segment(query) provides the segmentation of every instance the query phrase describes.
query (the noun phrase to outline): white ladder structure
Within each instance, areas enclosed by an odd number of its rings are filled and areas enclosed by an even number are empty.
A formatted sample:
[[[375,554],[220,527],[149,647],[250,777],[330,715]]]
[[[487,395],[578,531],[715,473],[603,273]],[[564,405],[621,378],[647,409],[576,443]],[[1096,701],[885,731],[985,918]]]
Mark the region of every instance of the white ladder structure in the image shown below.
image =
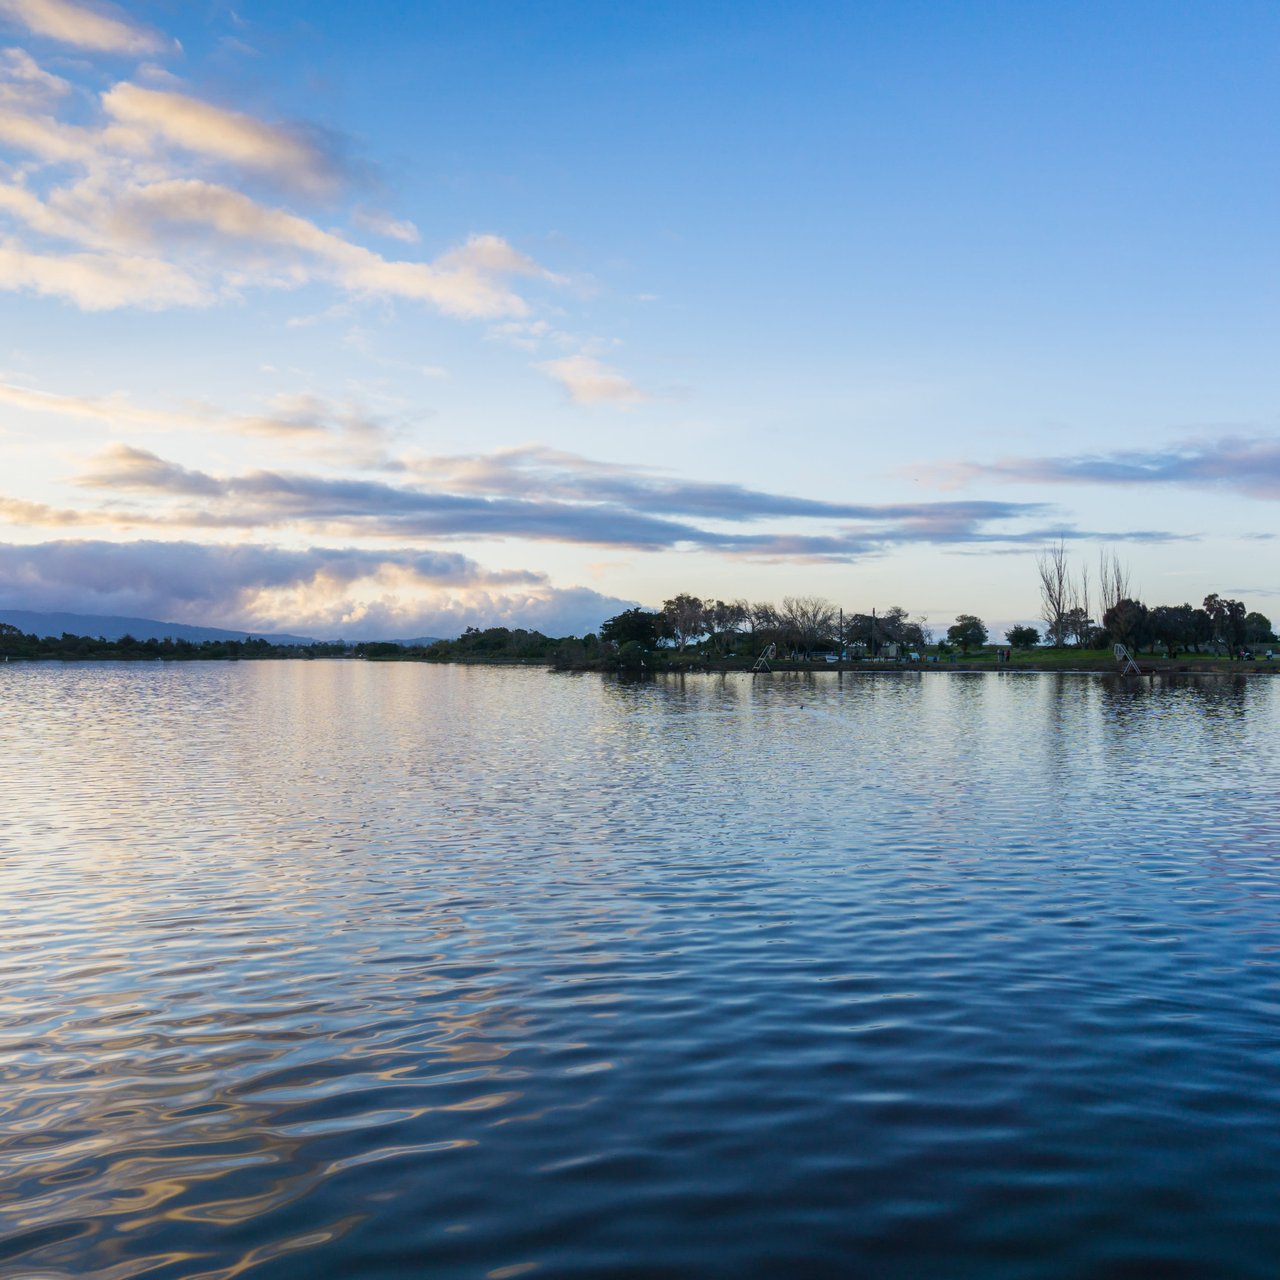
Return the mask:
[[[762,651],[751,669],[753,675],[762,671],[771,673],[768,660],[776,656],[776,644],[771,643]]]
[[[1142,673],[1129,649],[1124,644],[1116,643],[1113,649],[1114,655],[1118,663],[1122,663],[1120,674],[1125,675],[1133,674],[1141,676]]]

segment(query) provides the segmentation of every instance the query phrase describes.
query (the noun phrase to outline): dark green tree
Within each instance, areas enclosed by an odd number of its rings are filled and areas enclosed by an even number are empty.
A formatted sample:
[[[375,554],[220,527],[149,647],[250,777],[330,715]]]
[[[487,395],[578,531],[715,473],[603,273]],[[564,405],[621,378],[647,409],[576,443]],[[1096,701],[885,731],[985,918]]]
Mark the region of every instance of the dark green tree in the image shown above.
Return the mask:
[[[1166,605],[1157,606],[1150,611],[1148,623],[1151,641],[1164,646],[1168,657],[1176,658],[1179,650],[1195,644],[1195,610],[1187,603],[1175,606]]]
[[[1037,629],[1029,626],[1019,625],[1010,628],[1005,634],[1006,641],[1013,648],[1028,650],[1033,648],[1040,642],[1040,636]]]
[[[1247,614],[1244,620],[1245,642],[1251,645],[1260,645],[1275,641],[1271,620],[1256,611]]]
[[[603,641],[621,646],[630,643],[635,643],[646,649],[653,649],[658,641],[661,618],[657,612],[637,607],[626,611],[607,620],[601,626],[600,637]]]
[[[957,616],[955,624],[948,628],[947,639],[949,643],[959,648],[966,655],[970,648],[978,648],[985,644],[988,638],[987,629],[981,619],[973,615],[962,614]]]
[[[1245,620],[1247,615],[1246,606],[1240,601],[1221,597],[1215,592],[1205,598],[1203,606],[1210,618],[1213,630],[1213,640],[1234,649],[1242,646],[1245,641]]]
[[[1121,643],[1135,652],[1149,642],[1151,637],[1149,611],[1143,603],[1126,597],[1119,600],[1104,613],[1103,624],[1113,643]]]

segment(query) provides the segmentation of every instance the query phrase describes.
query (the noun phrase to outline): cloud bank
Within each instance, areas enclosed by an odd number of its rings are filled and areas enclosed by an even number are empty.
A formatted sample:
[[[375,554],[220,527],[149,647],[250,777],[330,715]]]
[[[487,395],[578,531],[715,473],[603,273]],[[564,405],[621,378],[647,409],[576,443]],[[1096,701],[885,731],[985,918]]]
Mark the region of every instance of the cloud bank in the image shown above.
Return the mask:
[[[284,549],[262,544],[216,546],[190,542],[121,542],[66,540],[27,545],[0,544],[0,607],[154,617],[159,620],[224,625],[255,631],[288,630],[355,639],[457,634],[467,626],[515,625],[540,628],[551,634],[584,633],[633,603],[583,588],[557,589],[538,573],[491,573],[462,555],[412,549],[373,551],[351,548]]]
[[[78,488],[98,495],[97,505],[25,510],[25,521],[49,527],[160,528],[179,530],[287,531],[312,537],[412,541],[512,539],[647,551],[699,550],[762,560],[846,562],[905,545],[1039,544],[1059,538],[1168,540],[1163,531],[1083,531],[1054,520],[1044,504],[981,500],[870,504],[817,500],[755,490],[731,484],[690,482],[537,447],[458,457],[385,459],[381,474],[335,476],[288,470],[206,471],[130,444],[115,443],[88,460],[75,479]],[[20,495],[0,495],[0,516],[22,502]],[[266,428],[286,432],[293,428],[277,417]],[[304,414],[297,429],[312,425]]]

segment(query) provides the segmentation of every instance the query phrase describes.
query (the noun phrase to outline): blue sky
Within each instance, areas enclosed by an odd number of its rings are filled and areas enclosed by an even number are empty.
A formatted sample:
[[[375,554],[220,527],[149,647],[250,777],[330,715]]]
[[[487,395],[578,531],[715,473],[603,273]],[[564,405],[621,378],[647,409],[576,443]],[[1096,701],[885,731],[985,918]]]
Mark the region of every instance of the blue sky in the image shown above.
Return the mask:
[[[499,622],[581,632],[632,601],[655,605],[676,592],[757,600],[814,592],[855,610],[898,603],[943,625],[963,610],[1002,624],[1036,616],[1035,554],[1060,537],[1079,567],[1114,547],[1151,604],[1233,593],[1269,615],[1279,608],[1272,515],[1280,489],[1276,381],[1280,11],[1267,4],[994,4],[92,5],[75,0],[0,1],[0,606],[146,614],[175,620],[348,635],[444,633]]]

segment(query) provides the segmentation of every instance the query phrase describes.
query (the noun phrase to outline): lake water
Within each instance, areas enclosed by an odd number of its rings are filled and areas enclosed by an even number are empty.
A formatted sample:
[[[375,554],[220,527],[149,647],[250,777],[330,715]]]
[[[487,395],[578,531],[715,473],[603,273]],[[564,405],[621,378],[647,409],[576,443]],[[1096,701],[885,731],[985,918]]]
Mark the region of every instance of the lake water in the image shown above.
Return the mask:
[[[1219,678],[1143,681],[1049,675],[702,676],[640,684],[517,670],[292,661],[285,664],[0,666],[0,1275],[7,1277],[678,1277],[1274,1277],[1280,1264],[1280,680]]]

